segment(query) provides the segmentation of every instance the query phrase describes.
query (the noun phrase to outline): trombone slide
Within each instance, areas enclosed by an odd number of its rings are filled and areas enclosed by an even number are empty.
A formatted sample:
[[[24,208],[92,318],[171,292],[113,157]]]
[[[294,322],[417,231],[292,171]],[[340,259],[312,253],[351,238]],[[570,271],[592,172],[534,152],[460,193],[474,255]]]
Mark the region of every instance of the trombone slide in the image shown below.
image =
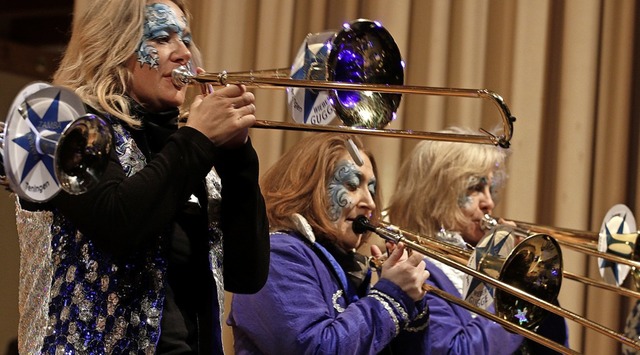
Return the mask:
[[[377,226],[372,225],[365,216],[358,216],[353,222],[352,229],[358,234],[368,231],[372,231],[387,240],[397,243],[402,242],[409,248],[422,254],[459,270],[518,298],[560,316],[573,321],[635,349],[640,350],[640,343],[608,328],[544,300],[542,300],[508,284],[490,277],[465,265],[461,265],[448,259],[446,255],[438,251],[430,250],[424,246],[417,243],[398,234]]]

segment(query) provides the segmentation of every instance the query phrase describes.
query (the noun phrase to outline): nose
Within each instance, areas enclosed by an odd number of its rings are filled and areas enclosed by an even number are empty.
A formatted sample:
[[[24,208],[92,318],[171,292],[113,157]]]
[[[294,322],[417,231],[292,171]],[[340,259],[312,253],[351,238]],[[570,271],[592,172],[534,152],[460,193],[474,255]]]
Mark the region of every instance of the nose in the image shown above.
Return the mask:
[[[192,57],[192,54],[188,47],[187,47],[183,41],[179,40],[177,41],[176,42],[176,47],[174,51],[172,53],[172,61],[178,62],[182,65],[186,65]]]
[[[359,200],[358,207],[365,210],[369,213],[371,213],[376,209],[376,205],[373,196],[369,190],[367,189],[363,189],[364,191],[360,194],[361,196]]]
[[[480,206],[479,206],[483,211],[485,213],[491,214],[492,211],[495,206],[495,202],[493,201],[491,192],[489,188],[490,187],[486,187],[482,195],[482,197],[480,201]]]

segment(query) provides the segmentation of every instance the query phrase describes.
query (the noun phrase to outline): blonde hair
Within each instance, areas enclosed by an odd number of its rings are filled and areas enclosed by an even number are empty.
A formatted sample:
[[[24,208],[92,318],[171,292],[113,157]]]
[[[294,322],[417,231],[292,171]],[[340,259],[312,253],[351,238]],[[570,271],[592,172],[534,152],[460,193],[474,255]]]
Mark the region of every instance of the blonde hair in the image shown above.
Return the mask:
[[[366,154],[370,159],[374,173],[377,177],[377,168],[373,156],[364,148],[361,140],[357,136],[328,133],[320,133],[301,140],[277,161],[261,178],[260,183],[266,204],[268,218],[272,230],[295,230],[296,226],[290,217],[296,212],[308,220],[317,238],[333,241],[338,233],[329,215],[329,204],[328,185],[340,160],[348,152],[346,144],[347,139],[351,139],[362,154]],[[373,199],[376,206],[380,206],[381,200],[380,184]],[[374,222],[379,219],[380,213],[377,208],[371,217]]]
[[[143,29],[147,0],[101,0],[93,2],[84,14],[75,20],[71,37],[59,66],[53,77],[52,84],[67,87],[75,91],[84,102],[100,112],[112,115],[134,127],[139,126],[139,121],[131,115],[128,101],[126,95],[131,78],[131,73],[127,68],[127,63],[133,55],[143,35]],[[186,15],[189,20],[190,16],[182,0],[172,0]]]
[[[414,149],[399,171],[396,189],[387,210],[390,222],[409,230],[434,236],[442,227],[448,230],[453,230],[465,224],[465,218],[460,207],[459,200],[466,193],[470,179],[474,177],[486,176],[493,171],[494,187],[500,188],[506,178],[505,166],[507,153],[504,149],[489,145],[436,141],[422,141]],[[442,131],[447,133],[474,134],[475,131],[455,127]]]

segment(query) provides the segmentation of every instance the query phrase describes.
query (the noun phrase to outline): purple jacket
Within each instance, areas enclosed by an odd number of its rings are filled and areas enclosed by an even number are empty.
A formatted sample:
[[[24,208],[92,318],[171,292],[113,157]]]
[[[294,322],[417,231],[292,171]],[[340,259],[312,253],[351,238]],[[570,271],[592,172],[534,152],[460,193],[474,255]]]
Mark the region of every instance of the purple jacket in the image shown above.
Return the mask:
[[[394,354],[421,354],[427,351],[428,340],[427,325],[429,317],[424,300],[416,303],[394,284],[383,279],[377,282],[366,297],[359,298],[353,294],[342,270],[331,256],[318,244],[297,235],[276,233],[271,235],[271,260],[268,281],[261,291],[252,295],[234,295],[228,324],[233,327],[236,354],[376,354],[390,347]]]

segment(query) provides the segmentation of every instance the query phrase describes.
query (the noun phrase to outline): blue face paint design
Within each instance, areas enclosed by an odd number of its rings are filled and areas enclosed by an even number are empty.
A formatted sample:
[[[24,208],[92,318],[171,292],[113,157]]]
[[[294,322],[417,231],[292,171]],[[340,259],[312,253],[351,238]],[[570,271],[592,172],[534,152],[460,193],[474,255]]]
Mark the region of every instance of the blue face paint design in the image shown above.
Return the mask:
[[[329,204],[329,216],[333,221],[337,221],[341,215],[343,209],[351,206],[353,202],[349,195],[349,191],[353,191],[359,186],[361,174],[354,163],[350,161],[341,161],[337,166],[333,177],[328,186]]]
[[[375,198],[376,194],[377,181],[374,179],[373,179],[368,183],[368,187],[367,185],[370,195],[371,193],[372,198]]]
[[[351,194],[360,188],[364,178],[362,171],[355,165],[353,161],[341,161],[337,166],[332,179],[328,184],[329,208],[329,215],[332,221],[338,221],[342,214],[343,210],[353,207],[353,202]],[[372,177],[367,183],[366,187],[373,200],[376,194],[377,184],[375,177]]]
[[[184,16],[179,19],[177,15],[169,5],[157,3],[146,6],[145,22],[143,32],[143,36],[136,52],[141,67],[147,64],[152,68],[158,68],[159,62],[159,58],[158,51],[154,44],[158,43],[167,42],[171,39],[171,35],[175,33],[178,39],[184,43],[187,47],[190,45],[192,37],[184,32],[187,27],[187,22]]]
[[[475,193],[483,193],[488,184],[489,185],[487,177],[472,176],[469,179],[468,187],[466,192],[458,198],[458,203],[459,207],[464,208],[469,206],[473,202],[472,195]]]

